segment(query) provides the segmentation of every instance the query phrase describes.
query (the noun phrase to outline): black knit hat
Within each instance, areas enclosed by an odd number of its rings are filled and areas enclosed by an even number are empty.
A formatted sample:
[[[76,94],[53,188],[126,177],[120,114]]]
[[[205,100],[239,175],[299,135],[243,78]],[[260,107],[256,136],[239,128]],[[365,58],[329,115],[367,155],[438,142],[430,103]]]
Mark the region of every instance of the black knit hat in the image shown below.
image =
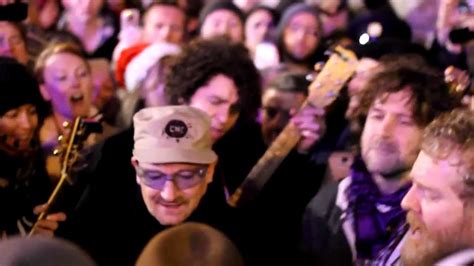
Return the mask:
[[[27,68],[13,59],[4,57],[0,57],[0,116],[5,114],[9,110],[19,107],[25,104],[32,104],[41,109],[44,107],[44,102],[40,94],[38,83],[32,75],[27,69]]]
[[[234,4],[230,1],[214,1],[207,4],[206,4],[200,13],[199,18],[200,25],[202,26],[203,23],[206,17],[210,14],[217,10],[223,9],[226,10],[230,11],[236,14],[239,18],[243,26],[244,24],[244,15],[242,11]]]

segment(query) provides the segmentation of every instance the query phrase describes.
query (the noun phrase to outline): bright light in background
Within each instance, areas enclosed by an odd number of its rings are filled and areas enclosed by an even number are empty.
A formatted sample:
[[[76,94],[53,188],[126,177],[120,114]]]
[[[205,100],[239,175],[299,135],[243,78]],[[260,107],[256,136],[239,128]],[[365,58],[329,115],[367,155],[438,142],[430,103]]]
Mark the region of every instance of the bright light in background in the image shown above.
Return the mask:
[[[362,34],[359,38],[359,43],[362,45],[364,45],[368,43],[370,38],[370,36],[366,33]]]

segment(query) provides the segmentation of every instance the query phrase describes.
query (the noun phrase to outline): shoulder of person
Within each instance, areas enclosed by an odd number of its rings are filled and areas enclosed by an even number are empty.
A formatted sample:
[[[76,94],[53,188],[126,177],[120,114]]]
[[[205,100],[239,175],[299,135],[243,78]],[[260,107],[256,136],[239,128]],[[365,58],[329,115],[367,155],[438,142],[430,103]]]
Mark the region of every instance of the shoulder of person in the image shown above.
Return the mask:
[[[440,261],[435,264],[439,266],[460,265],[474,265],[474,248],[468,248],[470,249],[466,249],[459,251],[458,251],[444,258]]]

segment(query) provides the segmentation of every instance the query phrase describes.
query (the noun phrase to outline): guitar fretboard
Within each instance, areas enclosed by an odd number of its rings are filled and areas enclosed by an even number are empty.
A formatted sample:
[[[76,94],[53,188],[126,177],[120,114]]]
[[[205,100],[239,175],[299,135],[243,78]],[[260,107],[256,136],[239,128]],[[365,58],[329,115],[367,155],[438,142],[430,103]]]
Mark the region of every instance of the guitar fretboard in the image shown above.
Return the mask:
[[[293,123],[289,123],[274,141],[252,169],[244,181],[228,200],[228,204],[235,207],[243,204],[252,200],[255,196],[263,187],[289,153],[297,144],[302,137],[298,129]],[[337,47],[334,54],[330,57],[325,66],[317,77],[312,83],[309,88],[309,95],[305,102],[301,106],[300,111],[309,104],[324,108],[334,101],[343,85],[355,70],[357,59],[353,53],[340,47]]]

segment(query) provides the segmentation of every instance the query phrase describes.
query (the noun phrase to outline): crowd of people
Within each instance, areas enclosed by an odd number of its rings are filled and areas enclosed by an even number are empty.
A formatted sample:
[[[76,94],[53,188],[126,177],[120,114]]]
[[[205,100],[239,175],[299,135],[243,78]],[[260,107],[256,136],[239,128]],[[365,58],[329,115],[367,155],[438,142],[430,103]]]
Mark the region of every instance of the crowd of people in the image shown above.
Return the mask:
[[[410,6],[402,1],[302,0],[298,1],[238,0],[39,0],[22,1],[0,0],[0,207],[0,265],[356,265],[472,265],[474,261],[474,88],[471,77],[474,73],[474,5],[467,0],[420,0]],[[346,70],[330,65],[329,60],[345,60],[353,73],[345,80],[337,80],[330,74]],[[243,186],[256,166],[271,176],[254,187]],[[231,199],[250,192],[254,197],[236,205]],[[326,89],[331,92],[320,96],[331,100],[316,99],[317,89]],[[271,165],[267,157],[282,157],[277,165]],[[351,64],[341,50],[357,57]],[[52,193],[58,183],[62,189]]]

